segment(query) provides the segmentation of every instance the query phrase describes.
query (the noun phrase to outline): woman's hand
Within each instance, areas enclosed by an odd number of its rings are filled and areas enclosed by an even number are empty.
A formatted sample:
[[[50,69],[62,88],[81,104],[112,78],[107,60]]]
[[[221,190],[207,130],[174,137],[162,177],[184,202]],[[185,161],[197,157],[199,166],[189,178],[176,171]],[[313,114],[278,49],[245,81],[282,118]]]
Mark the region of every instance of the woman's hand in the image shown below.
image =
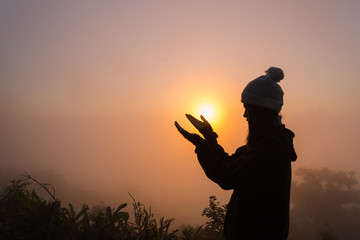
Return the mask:
[[[203,121],[201,121],[189,114],[185,114],[188,119],[195,127],[204,137],[204,138],[210,142],[217,142],[217,140],[216,140],[218,136],[213,130],[210,124],[205,118],[203,115],[200,116],[202,120]]]
[[[177,129],[184,137],[185,138],[196,146],[200,144],[205,141],[204,139],[197,134],[193,133],[190,133],[184,129],[175,121],[175,126]]]

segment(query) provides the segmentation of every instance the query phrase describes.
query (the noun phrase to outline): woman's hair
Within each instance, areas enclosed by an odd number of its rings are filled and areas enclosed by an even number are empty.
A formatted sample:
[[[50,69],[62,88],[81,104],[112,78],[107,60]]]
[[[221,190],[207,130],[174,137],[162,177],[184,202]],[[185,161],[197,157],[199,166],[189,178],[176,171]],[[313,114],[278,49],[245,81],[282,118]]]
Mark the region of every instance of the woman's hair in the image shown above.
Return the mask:
[[[266,108],[248,104],[245,104],[246,111],[249,129],[247,140],[247,147],[250,148],[257,142],[264,137],[268,135],[271,130],[279,121],[279,112]]]

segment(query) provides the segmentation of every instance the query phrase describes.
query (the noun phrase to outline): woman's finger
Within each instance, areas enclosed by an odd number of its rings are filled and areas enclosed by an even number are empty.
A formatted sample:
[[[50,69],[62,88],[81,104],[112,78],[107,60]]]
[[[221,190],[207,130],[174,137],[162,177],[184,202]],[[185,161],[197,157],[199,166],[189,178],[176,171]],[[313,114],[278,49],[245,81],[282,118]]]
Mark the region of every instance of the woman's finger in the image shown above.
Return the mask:
[[[179,122],[175,121],[175,125],[179,132],[181,132],[186,131],[177,123]]]
[[[190,114],[186,114],[186,116],[191,123],[199,130],[201,130],[205,125],[203,124],[205,123],[197,119],[191,115]]]
[[[202,114],[200,117],[203,121],[204,123],[209,124],[209,123]]]
[[[176,122],[175,121],[175,125],[179,132],[186,138],[190,135],[190,133],[184,129]]]

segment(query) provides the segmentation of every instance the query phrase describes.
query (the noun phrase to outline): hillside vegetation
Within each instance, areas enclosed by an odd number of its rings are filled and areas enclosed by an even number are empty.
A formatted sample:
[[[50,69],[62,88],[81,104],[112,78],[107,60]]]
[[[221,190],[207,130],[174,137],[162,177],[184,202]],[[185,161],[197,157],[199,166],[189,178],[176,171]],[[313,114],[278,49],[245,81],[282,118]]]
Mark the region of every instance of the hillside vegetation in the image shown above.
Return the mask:
[[[198,226],[183,225],[178,229],[174,229],[171,225],[176,219],[162,217],[156,219],[153,212],[129,194],[132,201],[132,208],[129,212],[127,203],[121,203],[117,207],[105,206],[95,206],[91,208],[85,204],[77,212],[72,205],[62,206],[60,201],[55,196],[55,190],[51,185],[41,183],[28,174],[24,174],[21,178],[10,181],[8,185],[2,189],[0,199],[0,239],[90,239],[151,240],[170,240],[174,239],[191,240],[223,240],[223,224],[226,212],[226,205],[221,205],[214,195],[209,197],[209,205],[203,210],[202,215],[208,219],[204,225]],[[296,172],[297,180],[292,183],[291,219],[289,240],[311,239],[320,240],[360,239],[360,230],[358,226],[360,219],[360,191],[357,187],[357,181],[354,172],[338,172],[326,169],[301,169]],[[41,189],[48,193],[49,199],[40,198],[37,192]]]

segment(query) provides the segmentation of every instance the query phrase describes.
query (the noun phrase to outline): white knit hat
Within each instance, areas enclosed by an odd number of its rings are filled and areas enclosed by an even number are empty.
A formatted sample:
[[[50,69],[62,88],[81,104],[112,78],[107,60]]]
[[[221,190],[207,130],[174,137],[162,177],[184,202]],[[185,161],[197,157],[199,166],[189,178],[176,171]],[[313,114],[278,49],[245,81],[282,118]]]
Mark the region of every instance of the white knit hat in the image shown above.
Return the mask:
[[[245,104],[250,104],[267,108],[275,111],[280,112],[283,104],[283,97],[284,93],[281,88],[278,82],[284,78],[284,72],[279,68],[274,67],[270,67],[269,69],[265,71],[266,75],[263,75],[249,82],[243,91],[241,101]]]

